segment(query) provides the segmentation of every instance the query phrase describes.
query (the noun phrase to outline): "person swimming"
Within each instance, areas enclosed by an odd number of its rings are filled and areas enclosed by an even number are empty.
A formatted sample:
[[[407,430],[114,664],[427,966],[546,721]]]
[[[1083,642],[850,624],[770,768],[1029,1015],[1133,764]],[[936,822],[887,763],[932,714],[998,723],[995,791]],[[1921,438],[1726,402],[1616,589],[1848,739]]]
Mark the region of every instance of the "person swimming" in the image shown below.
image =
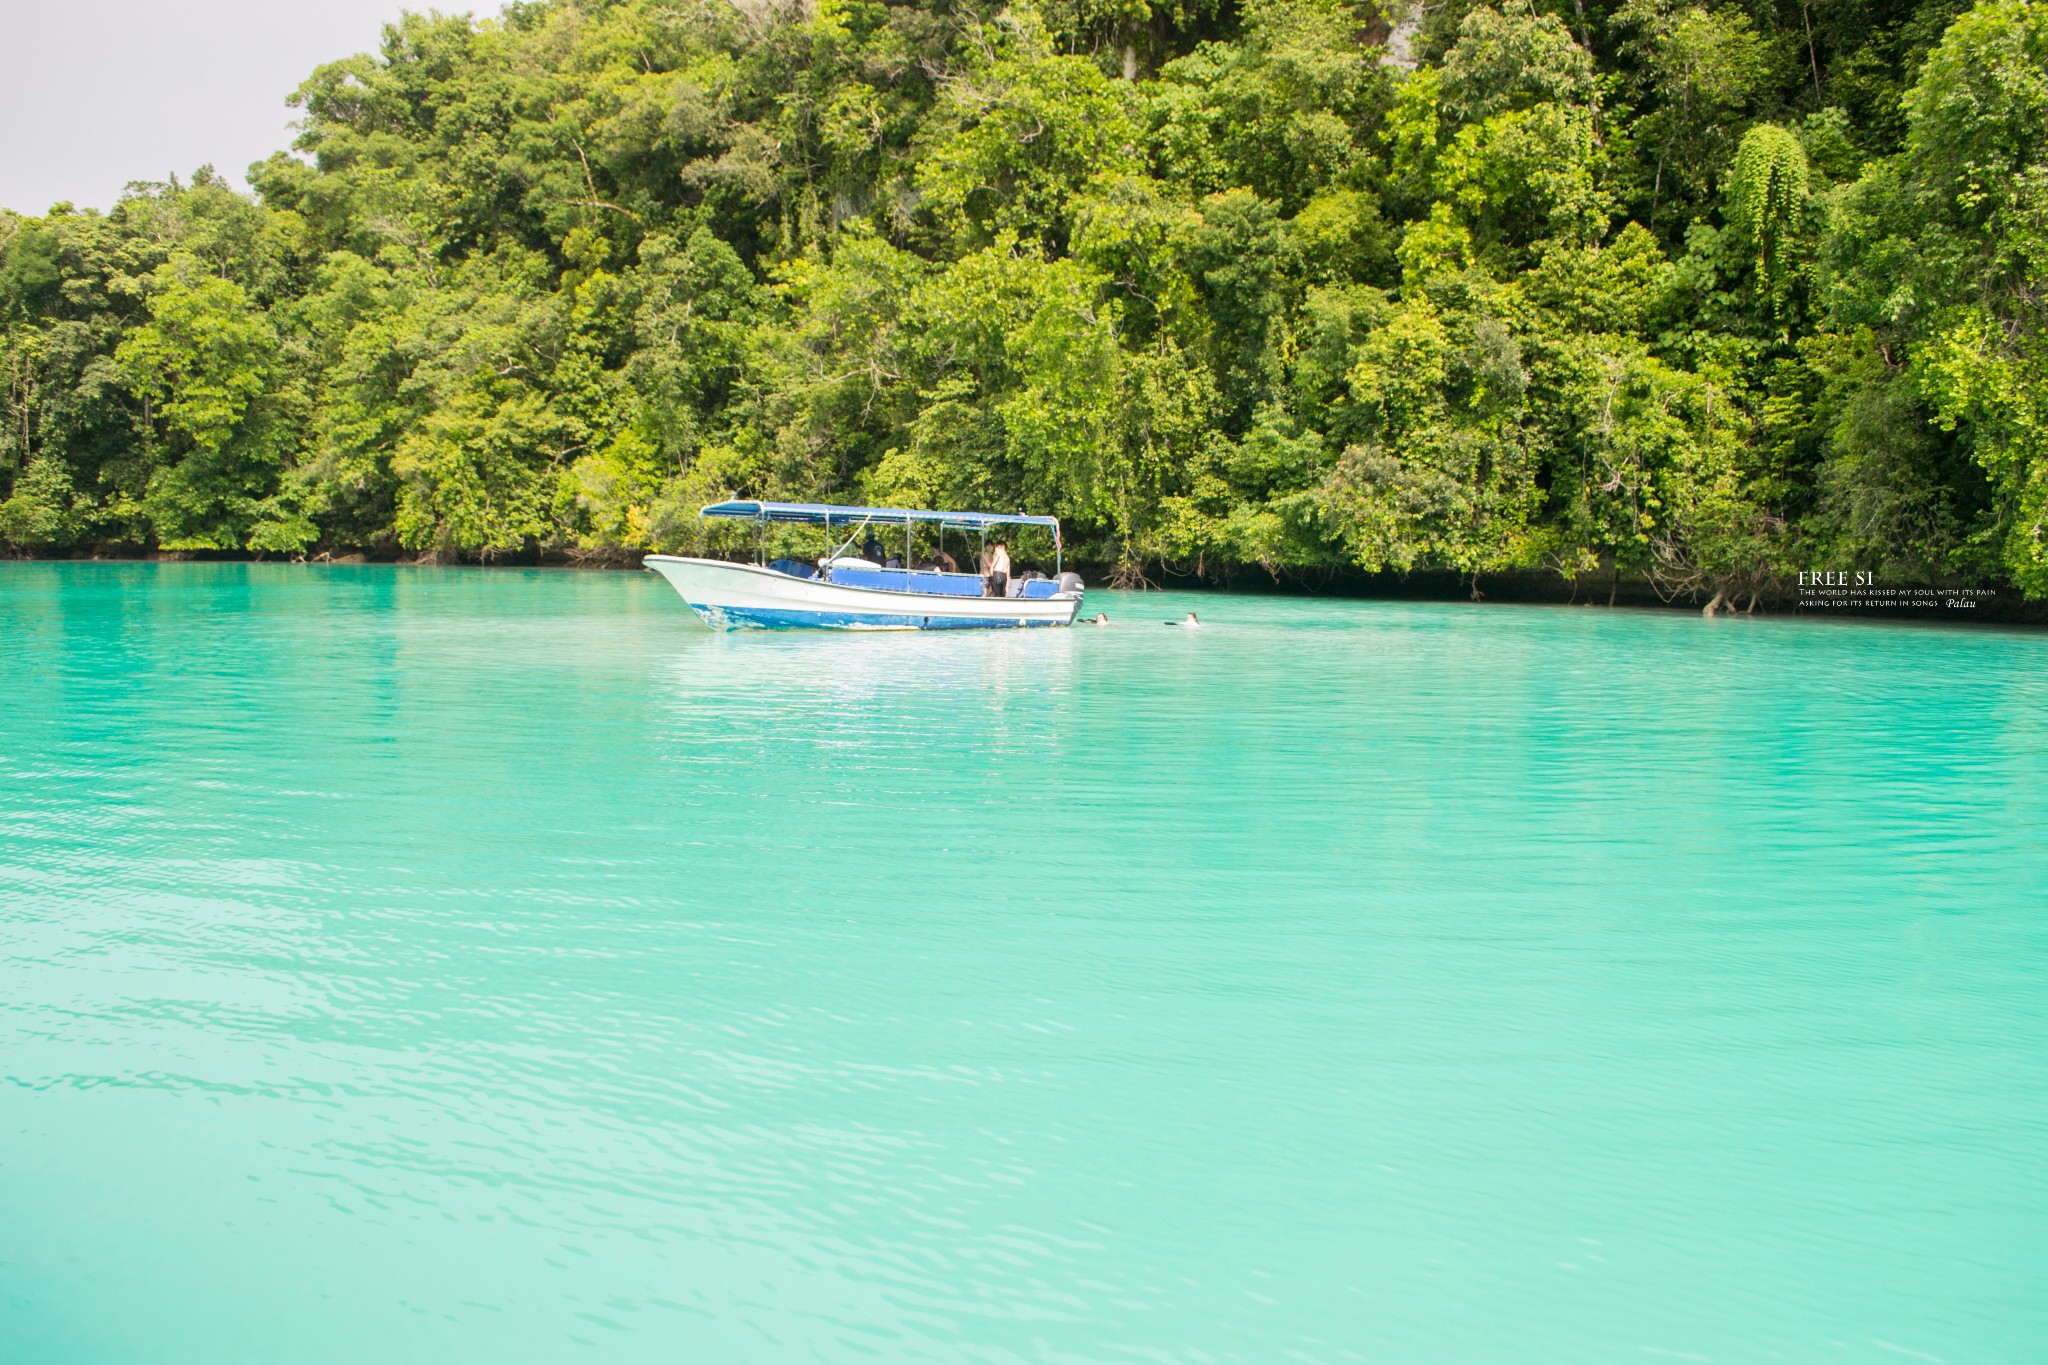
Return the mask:
[[[1092,624],[1099,626],[1106,626],[1111,623],[1105,613],[1098,612],[1094,618]]]
[[[1189,611],[1181,621],[1167,621],[1162,623],[1170,626],[1193,627],[1198,627],[1202,625],[1195,612]]]

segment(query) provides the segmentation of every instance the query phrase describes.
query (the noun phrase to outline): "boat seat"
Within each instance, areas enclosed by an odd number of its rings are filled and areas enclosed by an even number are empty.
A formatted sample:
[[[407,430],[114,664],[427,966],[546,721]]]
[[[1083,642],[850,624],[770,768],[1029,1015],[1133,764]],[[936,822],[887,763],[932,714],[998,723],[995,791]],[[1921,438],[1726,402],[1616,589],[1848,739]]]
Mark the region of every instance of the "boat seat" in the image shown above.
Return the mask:
[[[940,596],[977,597],[983,595],[982,580],[976,575],[894,569],[835,567],[830,574],[830,582],[843,586]]]

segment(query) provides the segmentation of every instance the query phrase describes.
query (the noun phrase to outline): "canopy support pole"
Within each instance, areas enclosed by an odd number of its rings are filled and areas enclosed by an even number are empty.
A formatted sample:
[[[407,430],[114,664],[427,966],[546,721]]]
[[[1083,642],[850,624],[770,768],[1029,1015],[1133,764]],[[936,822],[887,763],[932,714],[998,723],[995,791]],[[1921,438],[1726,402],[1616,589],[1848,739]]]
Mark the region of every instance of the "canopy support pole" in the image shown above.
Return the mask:
[[[872,516],[864,517],[853,529],[847,540],[829,555],[829,559],[836,559],[852,546],[853,541],[872,520]],[[827,514],[828,534],[829,541],[829,514]]]

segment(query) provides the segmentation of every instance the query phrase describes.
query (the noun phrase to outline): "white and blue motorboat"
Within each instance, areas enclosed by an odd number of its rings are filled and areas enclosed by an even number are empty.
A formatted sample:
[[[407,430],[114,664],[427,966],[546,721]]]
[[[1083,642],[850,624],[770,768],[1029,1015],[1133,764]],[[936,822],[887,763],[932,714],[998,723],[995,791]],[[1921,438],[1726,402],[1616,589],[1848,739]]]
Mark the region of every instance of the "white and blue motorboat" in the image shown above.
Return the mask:
[[[749,563],[656,554],[645,557],[645,567],[661,574],[708,625],[718,630],[810,628],[865,630],[992,628],[1071,625],[1083,599],[1080,576],[1063,571],[1063,546],[1056,517],[732,500],[703,507],[700,517],[756,521],[759,527],[757,561]],[[942,568],[946,533],[978,538],[984,550],[990,531],[1007,525],[1050,530],[1055,558],[1052,576],[1029,571],[1011,576],[998,595],[981,575]],[[824,528],[827,553],[817,561],[767,557],[767,528],[772,524],[816,525]],[[857,540],[875,547],[878,533],[893,541],[900,532],[901,556],[850,554]],[[920,530],[936,548],[921,558],[917,552]]]

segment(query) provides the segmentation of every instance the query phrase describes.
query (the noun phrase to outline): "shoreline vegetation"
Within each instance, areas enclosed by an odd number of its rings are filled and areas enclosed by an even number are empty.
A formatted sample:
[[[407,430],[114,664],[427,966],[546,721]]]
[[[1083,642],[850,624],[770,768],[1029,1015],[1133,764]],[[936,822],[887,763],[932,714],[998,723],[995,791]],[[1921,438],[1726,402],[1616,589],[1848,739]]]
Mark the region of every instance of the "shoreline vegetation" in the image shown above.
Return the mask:
[[[1876,585],[1877,592],[1802,593],[1797,589],[1759,593],[1755,600],[1701,601],[1665,593],[1649,578],[1568,579],[1549,570],[1508,571],[1480,578],[1444,570],[1368,573],[1340,564],[1321,570],[1275,575],[1255,566],[1197,574],[1157,568],[1150,578],[1115,585],[1119,590],[1249,592],[1291,597],[1340,597],[1369,600],[1682,611],[1707,615],[1861,619],[1875,622],[2008,627],[2048,627],[2048,603],[2008,590],[1945,591],[1918,586]],[[237,552],[177,552],[101,546],[60,555],[0,554],[0,563],[152,564],[169,563],[242,564],[321,568],[540,569],[595,573],[636,572],[643,568],[641,552],[595,555],[524,552],[485,559],[340,550],[288,557]],[[1113,587],[1115,565],[1068,562],[1095,589]]]
[[[1009,5],[845,0],[524,0],[491,19],[408,14],[372,53],[324,65],[300,88],[297,151],[251,166],[246,196],[212,173],[133,186],[111,212],[0,213],[0,555],[629,564],[645,553],[736,550],[695,508],[725,495],[1055,513],[1092,582],[1317,585],[1384,594],[1798,610],[1801,572],[1867,573],[1875,583],[1992,591],[1973,619],[2048,620],[2048,8],[2015,0],[1813,0],[1794,6],[1675,0],[1559,0],[1497,5],[1260,0]]]

